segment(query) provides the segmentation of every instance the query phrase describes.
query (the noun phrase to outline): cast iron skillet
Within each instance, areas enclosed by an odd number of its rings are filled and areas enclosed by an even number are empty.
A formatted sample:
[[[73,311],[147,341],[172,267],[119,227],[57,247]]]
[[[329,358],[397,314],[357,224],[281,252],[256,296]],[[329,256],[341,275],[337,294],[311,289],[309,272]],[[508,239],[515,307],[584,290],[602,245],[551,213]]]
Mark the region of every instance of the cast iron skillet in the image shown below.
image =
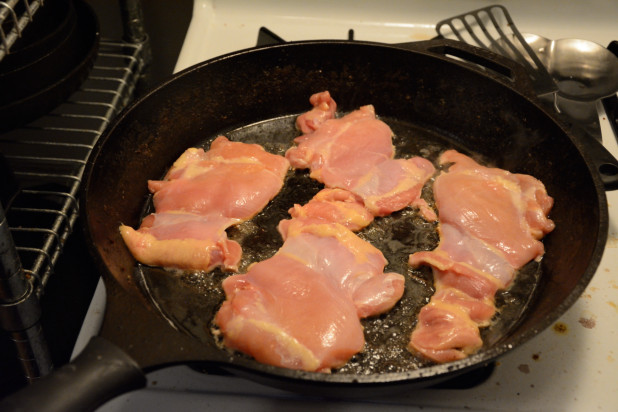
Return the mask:
[[[604,249],[608,228],[607,203],[599,169],[605,169],[582,149],[583,141],[565,130],[547,111],[537,104],[523,68],[490,52],[445,39],[394,46],[361,42],[321,41],[292,43],[242,51],[205,62],[181,72],[127,109],[96,145],[88,162],[80,204],[87,235],[107,287],[107,308],[102,329],[77,360],[8,400],[11,405],[49,405],[50,410],[91,409],[113,396],[145,384],[143,372],[175,363],[192,363],[206,368],[215,366],[272,386],[330,396],[369,396],[429,386],[487,364],[538,334],[561,316],[581,294],[595,272]],[[206,144],[221,132],[237,140],[259,139],[270,151],[279,152],[291,144],[293,117],[307,109],[310,94],[329,89],[343,113],[369,103],[395,131],[399,156],[425,155],[433,160],[443,148],[457,148],[491,164],[519,173],[528,173],[542,180],[556,203],[551,215],[557,227],[545,240],[546,254],[539,265],[529,265],[512,292],[502,293],[498,302],[512,301],[503,310],[505,320],[485,332],[485,345],[480,352],[464,360],[441,365],[429,365],[416,358],[402,364],[382,364],[374,370],[362,354],[353,360],[354,365],[332,374],[309,373],[272,367],[220,349],[210,331],[212,317],[223,297],[216,287],[222,275],[162,275],[158,269],[138,267],[117,233],[120,222],[137,227],[148,206],[147,179],[158,179],[187,147]],[[411,330],[415,314],[430,294],[431,278],[428,271],[413,271],[403,265],[400,270],[408,277],[406,295],[414,301],[397,319],[377,318],[365,323],[369,347],[397,346],[397,341],[373,336],[376,323]],[[405,254],[435,246],[437,239],[429,236],[418,242],[412,238],[427,225],[407,210],[365,236],[379,240],[391,230],[411,242]],[[320,188],[298,173],[291,173],[287,192],[277,198],[258,220],[297,196],[301,204]],[[261,236],[270,220],[233,232],[231,236],[249,236],[250,244],[268,243],[269,236]],[[608,189],[616,185],[616,175],[603,176]],[[278,246],[269,243],[265,256]],[[63,385],[69,381],[75,386],[68,391]],[[248,246],[260,258],[260,248]]]

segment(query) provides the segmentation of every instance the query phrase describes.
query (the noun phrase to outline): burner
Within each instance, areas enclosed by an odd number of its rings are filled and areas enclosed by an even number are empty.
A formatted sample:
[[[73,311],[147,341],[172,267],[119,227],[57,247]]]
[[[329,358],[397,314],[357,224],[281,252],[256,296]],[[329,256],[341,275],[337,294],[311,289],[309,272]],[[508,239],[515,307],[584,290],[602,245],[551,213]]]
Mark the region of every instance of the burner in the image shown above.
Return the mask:
[[[263,46],[286,43],[286,41],[266,27],[262,27],[259,29],[257,41],[257,46]]]
[[[258,32],[257,46],[264,46],[278,44],[286,43],[286,41],[278,35],[266,27],[261,27]],[[347,40],[353,41],[355,34],[353,29],[348,29],[348,35]]]

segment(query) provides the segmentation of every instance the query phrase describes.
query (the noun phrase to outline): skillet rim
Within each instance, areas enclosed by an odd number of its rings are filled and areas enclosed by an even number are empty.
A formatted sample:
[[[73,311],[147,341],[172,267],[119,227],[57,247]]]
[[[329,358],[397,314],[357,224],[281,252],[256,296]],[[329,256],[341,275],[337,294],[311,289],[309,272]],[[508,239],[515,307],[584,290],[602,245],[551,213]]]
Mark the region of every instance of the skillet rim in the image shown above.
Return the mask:
[[[256,361],[237,358],[221,366],[226,368],[246,370],[273,378],[280,378],[304,383],[331,384],[349,386],[371,386],[375,384],[404,385],[420,381],[421,387],[434,383],[433,378],[439,377],[445,380],[472,369],[483,366],[528,341],[546,329],[566,312],[582,294],[598,268],[607,240],[609,217],[605,190],[597,170],[593,168],[591,159],[578,139],[555,116],[530,94],[530,90],[519,90],[513,87],[512,81],[490,75],[485,77],[500,84],[521,97],[551,120],[566,136],[583,159],[593,183],[599,205],[599,230],[596,243],[587,267],[575,286],[564,300],[551,311],[552,316],[548,316],[534,328],[518,335],[511,341],[510,336],[506,341],[472,355],[464,359],[444,364],[438,364],[404,372],[385,372],[366,375],[338,374],[326,374],[288,369],[257,363]],[[340,40],[308,40],[244,49],[202,62],[182,70],[172,76],[135,101],[122,111],[95,144],[88,159],[83,181],[80,191],[80,215],[85,223],[83,227],[94,258],[104,270],[103,275],[106,282],[113,278],[99,253],[98,247],[94,244],[88,221],[87,195],[91,181],[92,170],[106,142],[124,119],[130,116],[135,107],[141,105],[144,100],[151,99],[160,89],[171,87],[177,79],[189,75],[203,67],[243,55],[259,53],[265,50],[294,48],[307,46],[332,45],[345,46],[353,42]],[[460,62],[427,50],[435,46],[463,47],[471,52],[494,57],[494,53],[462,43],[445,39],[409,43],[418,45],[420,50],[377,42],[353,41],[354,45],[362,47],[376,47],[396,50],[405,53],[419,53],[454,64],[465,70],[480,72],[468,63]],[[212,360],[194,362],[212,364]]]

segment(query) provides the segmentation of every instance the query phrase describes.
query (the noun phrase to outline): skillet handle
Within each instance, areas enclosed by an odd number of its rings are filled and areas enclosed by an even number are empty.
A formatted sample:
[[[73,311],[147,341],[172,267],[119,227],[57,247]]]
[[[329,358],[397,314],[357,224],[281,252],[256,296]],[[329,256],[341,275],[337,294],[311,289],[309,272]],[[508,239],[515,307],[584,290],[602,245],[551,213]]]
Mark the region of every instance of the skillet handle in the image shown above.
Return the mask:
[[[596,168],[606,191],[618,190],[618,160],[604,147],[600,141],[589,135],[584,131],[578,128],[573,128],[571,133],[581,135],[580,140],[584,147],[585,152],[591,155],[591,162]],[[618,139],[618,99],[616,94],[601,100],[613,133],[615,138]],[[614,55],[618,56],[618,41],[612,41],[607,47]]]
[[[94,337],[79,355],[70,363],[0,401],[0,411],[31,411],[64,412],[91,411],[116,396],[145,386],[146,378],[137,363],[116,346],[110,342],[100,337]]]
[[[582,151],[589,155],[589,162],[597,171],[606,191],[618,190],[618,160],[604,147],[602,143],[586,132],[581,128],[577,126],[572,126],[570,130],[573,135],[577,136],[579,141],[583,146]]]
[[[475,70],[499,82],[531,99],[536,99],[538,95],[534,88],[533,82],[525,68],[520,64],[513,60],[486,49],[470,45],[463,42],[438,37],[431,40],[397,44],[395,46],[411,50],[424,52],[447,57],[452,59],[456,62],[463,61],[468,68]],[[556,86],[555,92],[559,91]]]

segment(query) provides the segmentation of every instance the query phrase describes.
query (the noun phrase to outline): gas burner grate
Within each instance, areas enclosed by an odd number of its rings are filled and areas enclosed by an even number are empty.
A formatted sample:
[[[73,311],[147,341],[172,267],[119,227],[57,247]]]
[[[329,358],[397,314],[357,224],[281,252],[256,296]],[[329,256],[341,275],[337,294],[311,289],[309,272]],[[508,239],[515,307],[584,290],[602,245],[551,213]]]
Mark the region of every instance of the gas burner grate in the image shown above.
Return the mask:
[[[266,27],[261,27],[258,31],[258,35],[257,39],[256,46],[263,46],[286,43],[286,41],[281,37]],[[347,40],[351,41],[355,40],[355,34],[353,28],[348,30]]]
[[[37,297],[42,295],[56,261],[62,252],[63,245],[72,230],[78,215],[77,195],[87,159],[95,143],[111,121],[132,99],[137,82],[143,70],[142,45],[110,41],[101,41],[99,52],[92,70],[78,91],[50,113],[25,126],[0,135],[0,150],[15,181],[6,187],[16,189],[14,193],[3,193],[5,211],[9,227],[25,273],[34,279]]]

